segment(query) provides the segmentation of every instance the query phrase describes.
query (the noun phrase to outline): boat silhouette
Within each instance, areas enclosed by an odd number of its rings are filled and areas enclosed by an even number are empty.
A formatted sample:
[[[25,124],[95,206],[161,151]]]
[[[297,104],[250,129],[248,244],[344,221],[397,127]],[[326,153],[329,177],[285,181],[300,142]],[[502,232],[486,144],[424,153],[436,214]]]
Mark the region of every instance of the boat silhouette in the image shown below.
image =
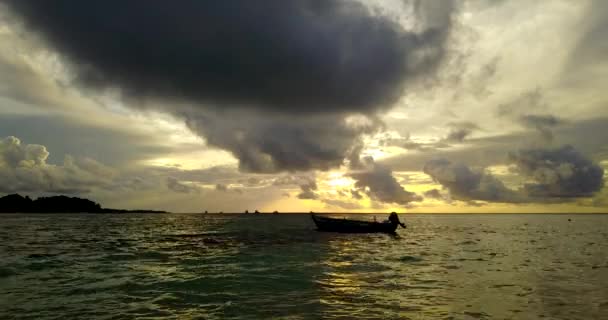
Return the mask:
[[[311,217],[317,227],[317,231],[347,233],[387,233],[394,234],[398,226],[406,228],[405,224],[400,222],[397,214],[394,212],[389,215],[388,220],[382,222],[374,221],[355,220],[343,218],[334,218],[319,216],[311,212]]]

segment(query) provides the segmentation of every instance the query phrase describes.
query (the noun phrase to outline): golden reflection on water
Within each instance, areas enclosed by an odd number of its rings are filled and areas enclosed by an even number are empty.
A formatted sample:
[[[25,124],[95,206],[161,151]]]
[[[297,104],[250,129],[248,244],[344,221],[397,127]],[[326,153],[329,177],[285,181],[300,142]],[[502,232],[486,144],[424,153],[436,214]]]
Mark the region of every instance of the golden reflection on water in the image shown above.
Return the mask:
[[[412,253],[412,248],[404,238],[396,238],[386,235],[337,235],[329,242],[325,255],[321,257],[322,272],[317,282],[320,302],[325,305],[324,316],[328,318],[339,318],[345,315],[358,315],[362,318],[369,317],[376,319],[390,318],[423,319],[429,315],[438,316],[448,316],[452,308],[449,300],[445,281],[437,280],[447,273],[445,269],[425,260],[419,256],[419,252]],[[437,236],[433,233],[425,235],[431,238]],[[403,232],[403,237],[407,237],[407,233]]]
[[[349,295],[353,295],[361,291],[362,282],[358,279],[356,274],[341,270],[347,270],[353,266],[352,259],[349,259],[349,255],[353,250],[353,241],[338,241],[330,241],[328,248],[328,254],[324,256],[321,265],[324,271],[318,283],[321,287],[323,291],[327,293],[328,297],[319,297],[322,303],[334,303],[336,296]]]

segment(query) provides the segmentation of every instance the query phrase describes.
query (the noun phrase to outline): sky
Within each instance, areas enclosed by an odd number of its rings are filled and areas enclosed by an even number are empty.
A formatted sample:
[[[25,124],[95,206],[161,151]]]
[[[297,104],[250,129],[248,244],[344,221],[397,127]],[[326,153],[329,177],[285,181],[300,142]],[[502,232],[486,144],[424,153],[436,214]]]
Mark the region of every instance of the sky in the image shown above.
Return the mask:
[[[601,0],[568,1],[480,0],[340,0],[196,1],[76,1],[0,0],[0,194],[20,193],[36,197],[63,194],[93,199],[106,207],[159,209],[175,212],[241,212],[247,210],[291,212],[409,212],[413,213],[608,212],[608,93],[605,89],[608,82],[608,3]]]

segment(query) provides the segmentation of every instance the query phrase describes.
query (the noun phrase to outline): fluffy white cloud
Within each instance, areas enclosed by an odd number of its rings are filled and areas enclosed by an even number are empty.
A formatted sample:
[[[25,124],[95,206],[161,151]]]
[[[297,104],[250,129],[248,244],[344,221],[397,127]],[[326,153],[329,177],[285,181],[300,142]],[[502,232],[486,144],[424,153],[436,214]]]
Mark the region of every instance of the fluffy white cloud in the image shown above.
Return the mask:
[[[88,193],[92,188],[109,187],[116,172],[112,169],[92,159],[86,158],[74,158],[66,155],[62,165],[55,165],[47,163],[49,153],[45,146],[34,144],[22,144],[18,138],[11,136],[0,140],[0,188],[0,192],[41,192],[64,193]]]

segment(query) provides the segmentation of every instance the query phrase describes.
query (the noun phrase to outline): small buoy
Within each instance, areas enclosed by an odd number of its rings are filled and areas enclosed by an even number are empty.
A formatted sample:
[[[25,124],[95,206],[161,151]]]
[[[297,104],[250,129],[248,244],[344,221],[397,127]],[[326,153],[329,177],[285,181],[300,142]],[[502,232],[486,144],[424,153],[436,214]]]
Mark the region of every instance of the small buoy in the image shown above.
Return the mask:
[[[568,220],[569,222],[572,221],[570,218]]]

